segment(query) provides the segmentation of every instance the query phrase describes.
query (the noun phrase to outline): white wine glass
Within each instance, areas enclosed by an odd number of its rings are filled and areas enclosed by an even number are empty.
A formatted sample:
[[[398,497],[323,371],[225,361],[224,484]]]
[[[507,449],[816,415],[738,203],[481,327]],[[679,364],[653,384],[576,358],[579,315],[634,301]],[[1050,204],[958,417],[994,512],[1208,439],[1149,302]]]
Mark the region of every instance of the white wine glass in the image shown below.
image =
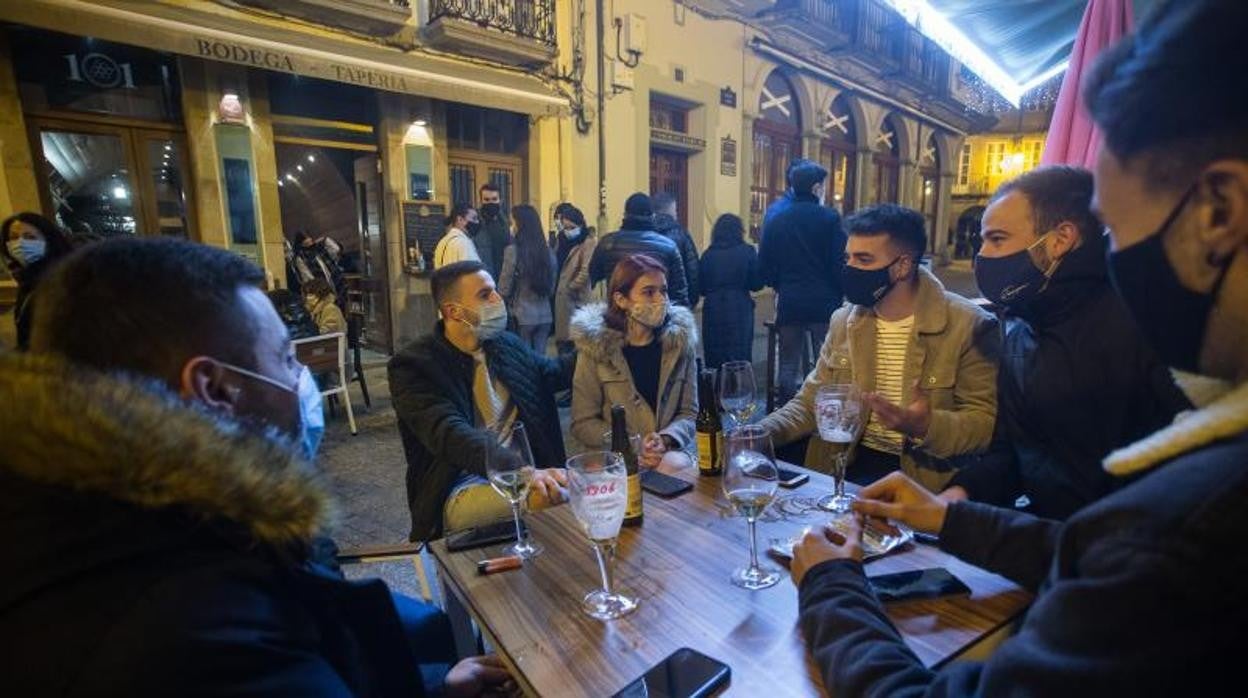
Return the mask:
[[[617,540],[623,521],[627,504],[627,474],[624,461],[620,455],[607,451],[590,451],[567,459],[570,504],[574,515],[586,536],[594,547],[601,577],[602,588],[588,593],[582,601],[582,611],[591,617],[600,620],[617,619],[635,611],[638,601],[617,592],[613,589],[613,571]]]
[[[525,560],[533,559],[543,551],[543,546],[531,542],[522,523],[522,508],[527,497],[535,470],[534,461],[524,425],[518,421],[501,433],[494,432],[498,438],[499,450],[486,450],[486,468],[489,481],[494,490],[510,504],[516,528],[516,543],[506,548],[505,553],[516,555]]]
[[[835,493],[820,498],[816,504],[824,510],[839,514],[849,513],[854,496],[846,493],[844,487],[849,449],[860,432],[864,412],[861,393],[854,384],[831,384],[820,387],[816,394],[815,401],[816,420],[820,438],[832,445],[837,457],[833,465]]]
[[[755,398],[756,389],[755,378],[752,364],[747,361],[731,361],[723,363],[719,370],[719,380],[718,395],[721,405],[732,415],[735,425],[745,425],[753,415],[757,405]]]
[[[733,584],[751,590],[763,589],[775,585],[780,579],[780,572],[773,568],[760,566],[758,559],[756,536],[756,521],[774,499],[778,485],[778,470],[775,461],[771,438],[765,429],[758,425],[743,425],[735,428],[725,436],[725,466],[723,480],[724,493],[737,512],[746,518],[749,527],[751,560],[749,566],[734,571],[730,579]]]

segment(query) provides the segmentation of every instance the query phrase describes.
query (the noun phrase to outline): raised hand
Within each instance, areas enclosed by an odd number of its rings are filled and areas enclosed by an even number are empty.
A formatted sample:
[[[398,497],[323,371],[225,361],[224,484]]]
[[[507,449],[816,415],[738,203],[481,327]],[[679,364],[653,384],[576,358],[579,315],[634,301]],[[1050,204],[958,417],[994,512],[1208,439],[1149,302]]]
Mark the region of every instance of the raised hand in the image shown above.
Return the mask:
[[[938,535],[943,526],[949,503],[929,491],[900,472],[894,472],[860,490],[852,508],[862,514],[883,519],[890,519],[904,524],[917,531]]]
[[[873,412],[877,420],[887,428],[915,438],[922,438],[926,436],[931,420],[931,408],[928,396],[917,379],[912,385],[912,399],[909,405],[903,408],[890,402],[878,393],[874,392],[865,393],[863,397],[864,402]]]

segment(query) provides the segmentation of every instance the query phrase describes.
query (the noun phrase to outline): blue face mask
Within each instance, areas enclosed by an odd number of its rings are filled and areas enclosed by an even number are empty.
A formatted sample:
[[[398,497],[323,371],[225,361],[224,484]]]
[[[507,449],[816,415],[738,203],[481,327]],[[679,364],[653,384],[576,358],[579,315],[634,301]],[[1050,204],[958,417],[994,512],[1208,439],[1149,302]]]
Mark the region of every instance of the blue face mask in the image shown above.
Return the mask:
[[[24,267],[28,267],[43,258],[46,253],[46,241],[39,239],[20,238],[8,241],[7,246],[10,255]]]
[[[296,436],[300,443],[301,455],[309,461],[313,460],[317,452],[324,433],[324,416],[321,392],[307,367],[300,364],[300,373],[295,387],[287,386],[272,378],[223,361],[217,361],[218,364],[241,375],[256,379],[295,395],[298,399],[300,416]]]

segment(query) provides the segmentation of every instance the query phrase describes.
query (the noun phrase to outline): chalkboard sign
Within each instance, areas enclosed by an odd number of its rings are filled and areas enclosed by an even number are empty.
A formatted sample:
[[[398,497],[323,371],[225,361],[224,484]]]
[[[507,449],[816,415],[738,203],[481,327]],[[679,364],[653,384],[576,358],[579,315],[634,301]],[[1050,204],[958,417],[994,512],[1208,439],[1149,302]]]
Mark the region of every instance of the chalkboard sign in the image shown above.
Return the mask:
[[[432,269],[434,252],[438,242],[445,232],[446,204],[418,201],[409,201],[402,204],[405,249],[404,254],[404,270],[410,273],[419,274]]]

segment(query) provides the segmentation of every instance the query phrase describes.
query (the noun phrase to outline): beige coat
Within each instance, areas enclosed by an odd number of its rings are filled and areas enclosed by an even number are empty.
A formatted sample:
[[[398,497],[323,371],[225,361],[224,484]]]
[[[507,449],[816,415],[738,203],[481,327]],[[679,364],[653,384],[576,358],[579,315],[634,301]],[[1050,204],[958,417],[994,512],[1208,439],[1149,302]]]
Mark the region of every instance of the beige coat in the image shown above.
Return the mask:
[[[602,449],[603,435],[610,430],[610,412],[614,404],[624,405],[628,430],[641,435],[656,432],[669,436],[696,461],[695,421],[698,407],[695,360],[699,338],[694,317],[688,309],[673,305],[669,307],[669,322],[659,330],[662,344],[657,414],[635,388],[627,362],[623,354],[624,334],[607,326],[605,320],[606,303],[595,303],[576,310],[571,323],[571,333],[577,352],[571,411],[571,432],[586,449]]]
[[[964,298],[945,291],[939,280],[921,268],[915,320],[915,337],[910,346],[903,376],[903,406],[912,401],[912,387],[916,378],[929,397],[932,413],[929,430],[923,441],[905,440],[901,462],[903,471],[933,491],[939,491],[954,474],[948,458],[987,450],[992,437],[996,413],[997,358],[999,341],[995,318]],[[819,439],[812,405],[818,390],[824,384],[853,383],[865,392],[875,390],[876,315],[870,308],[846,304],[834,312],[817,365],[794,398],[762,421],[778,445],[811,435],[805,465],[827,473],[836,453],[830,444]]]
[[[589,263],[597,243],[596,236],[588,230],[583,230],[582,235],[590,236],[570,251],[558,278],[555,296],[554,334],[557,341],[570,341],[570,325],[573,314],[579,307],[591,301],[591,288],[589,280]]]
[[[308,309],[318,329],[318,333],[322,335],[341,332],[347,333],[347,324],[343,313],[334,302],[334,296],[330,295],[317,300],[315,304]]]

